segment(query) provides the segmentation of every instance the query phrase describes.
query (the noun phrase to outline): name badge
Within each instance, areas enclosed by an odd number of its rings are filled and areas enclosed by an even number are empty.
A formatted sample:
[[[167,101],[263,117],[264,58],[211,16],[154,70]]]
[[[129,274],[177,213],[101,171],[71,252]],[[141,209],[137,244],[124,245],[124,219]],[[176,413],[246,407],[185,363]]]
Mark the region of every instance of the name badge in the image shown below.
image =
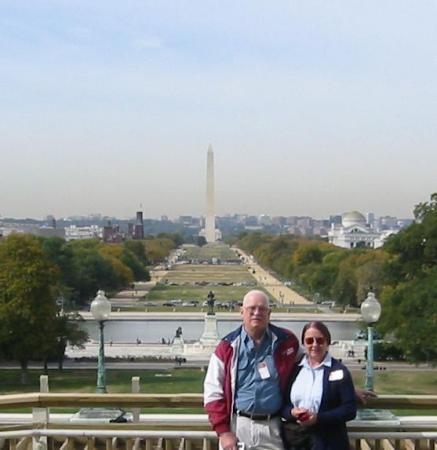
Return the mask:
[[[266,363],[264,362],[260,362],[258,365],[258,371],[260,375],[261,379],[266,379],[270,378],[270,375],[268,367]]]
[[[330,373],[329,376],[329,381],[333,381],[342,380],[344,376],[344,373],[342,369],[338,370],[336,370]]]

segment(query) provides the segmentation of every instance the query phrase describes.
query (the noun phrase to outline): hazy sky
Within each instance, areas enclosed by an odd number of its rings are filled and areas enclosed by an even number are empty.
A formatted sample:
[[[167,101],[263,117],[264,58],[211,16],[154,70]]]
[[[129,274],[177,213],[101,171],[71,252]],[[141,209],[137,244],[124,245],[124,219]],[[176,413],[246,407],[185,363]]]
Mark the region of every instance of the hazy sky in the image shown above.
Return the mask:
[[[42,1],[0,0],[0,215],[4,217],[41,217],[51,213],[57,217],[96,212],[130,218],[142,203],[145,217],[205,213],[206,151],[211,142],[215,155],[217,213],[326,216],[351,210],[409,217],[416,203],[427,200],[437,188],[437,5],[436,1],[332,0],[269,1],[247,0],[196,0],[114,1],[64,0]]]

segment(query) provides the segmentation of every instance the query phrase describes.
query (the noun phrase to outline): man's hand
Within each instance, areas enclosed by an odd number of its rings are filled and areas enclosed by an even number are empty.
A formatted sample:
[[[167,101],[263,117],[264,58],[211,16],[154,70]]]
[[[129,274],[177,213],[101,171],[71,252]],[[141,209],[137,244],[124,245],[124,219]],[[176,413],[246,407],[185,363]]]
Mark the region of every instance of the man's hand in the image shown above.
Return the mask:
[[[232,432],[226,432],[222,434],[220,434],[219,439],[220,446],[225,450],[237,450],[237,443],[238,441],[236,435]]]
[[[375,392],[368,390],[356,388],[355,391],[356,396],[359,403],[363,405],[365,405],[367,403],[367,399],[372,398],[376,398],[377,396],[377,394]]]

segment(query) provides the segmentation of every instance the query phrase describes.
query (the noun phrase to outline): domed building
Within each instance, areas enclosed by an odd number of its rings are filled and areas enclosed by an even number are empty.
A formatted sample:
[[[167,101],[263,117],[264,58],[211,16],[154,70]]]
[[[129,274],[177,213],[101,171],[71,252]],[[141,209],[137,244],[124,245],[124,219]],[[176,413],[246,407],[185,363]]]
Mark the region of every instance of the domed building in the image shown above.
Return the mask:
[[[366,227],[366,219],[363,214],[357,211],[352,211],[342,215],[342,226],[346,228],[356,225]]]
[[[373,228],[368,224],[364,215],[357,211],[352,211],[342,214],[342,224],[332,224],[328,234],[329,242],[337,246],[345,248],[377,248],[383,246],[384,238],[381,232]]]

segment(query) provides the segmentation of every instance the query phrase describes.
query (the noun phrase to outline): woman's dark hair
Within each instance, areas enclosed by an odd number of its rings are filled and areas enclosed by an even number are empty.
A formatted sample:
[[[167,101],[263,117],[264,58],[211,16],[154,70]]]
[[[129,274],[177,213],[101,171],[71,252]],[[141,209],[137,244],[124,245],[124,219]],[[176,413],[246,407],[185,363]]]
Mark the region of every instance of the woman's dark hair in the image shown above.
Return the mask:
[[[320,321],[314,321],[307,323],[303,328],[301,338],[301,343],[304,344],[304,339],[306,331],[311,328],[317,329],[324,337],[329,345],[331,344],[331,337],[330,333],[328,329],[324,323]]]

